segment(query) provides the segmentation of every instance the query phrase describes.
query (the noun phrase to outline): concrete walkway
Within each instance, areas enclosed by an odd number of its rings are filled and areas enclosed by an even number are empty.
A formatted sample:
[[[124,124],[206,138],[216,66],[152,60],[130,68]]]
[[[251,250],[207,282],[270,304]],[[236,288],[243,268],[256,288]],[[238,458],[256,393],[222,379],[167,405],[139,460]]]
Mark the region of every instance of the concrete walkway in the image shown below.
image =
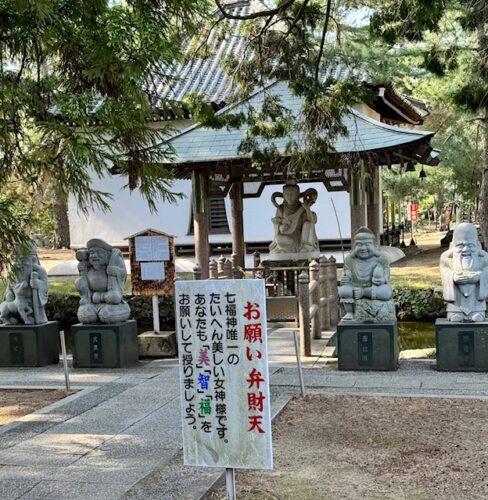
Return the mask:
[[[182,463],[181,426],[177,364],[175,360],[156,360],[125,370],[74,370],[71,375],[72,385],[81,390],[76,394],[25,417],[18,422],[0,428],[0,499],[104,499],[143,499],[200,498],[221,475],[221,470],[184,467]],[[330,350],[325,339],[313,344],[314,356],[304,362],[306,387],[309,393],[328,393],[407,396],[488,398],[488,379],[486,374],[435,372],[433,360],[402,361],[398,372],[338,372],[336,361],[326,357]],[[270,361],[272,410],[275,415],[299,389],[298,373],[296,369],[292,329],[280,329],[270,334]],[[0,369],[0,388],[32,387],[64,388],[62,365],[33,369]]]

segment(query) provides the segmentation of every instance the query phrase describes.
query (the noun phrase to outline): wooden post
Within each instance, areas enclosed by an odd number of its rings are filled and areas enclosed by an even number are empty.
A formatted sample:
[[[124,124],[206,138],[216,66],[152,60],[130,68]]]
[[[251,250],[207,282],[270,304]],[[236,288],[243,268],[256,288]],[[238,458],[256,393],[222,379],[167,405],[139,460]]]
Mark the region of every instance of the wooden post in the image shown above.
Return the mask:
[[[219,275],[218,274],[218,268],[217,261],[213,259],[212,259],[209,264],[209,279],[218,279]]]
[[[371,180],[371,184],[368,190],[367,213],[367,227],[375,234],[378,245],[380,242],[380,235],[381,231],[380,218],[380,198],[381,194],[380,191],[379,168],[380,167],[370,166],[369,169]]]
[[[233,277],[233,273],[232,262],[230,259],[226,259],[223,266],[223,278],[230,279],[234,278]]]
[[[244,235],[243,212],[243,186],[242,182],[233,182],[230,192],[231,203],[232,235],[232,252],[237,255],[237,265],[243,268],[245,267],[245,242]]]
[[[310,319],[309,281],[309,277],[304,270],[299,276],[298,280],[299,296],[298,294],[299,304],[300,341],[301,356],[311,356],[311,342]]]
[[[202,279],[207,279],[209,275],[209,260],[210,256],[209,241],[209,223],[208,186],[209,186],[208,171],[204,169],[201,169],[192,171],[192,194],[194,226],[195,256],[197,262],[201,268],[201,273]]]
[[[328,287],[329,283],[328,274],[329,261],[325,256],[321,256],[319,260],[320,299],[321,307],[321,326],[323,330],[331,330],[330,317],[330,308]]]
[[[200,280],[202,279],[201,268],[197,262],[193,268],[193,279],[196,280]]]
[[[336,259],[332,256],[329,260],[329,265],[328,269],[329,273],[329,282],[328,286],[329,292],[330,322],[332,327],[336,326],[339,322],[340,318],[339,311],[339,297],[337,281],[337,268]]]
[[[355,166],[349,167],[350,177],[350,206],[351,228],[351,234],[353,234],[362,226],[366,226],[366,214],[364,202],[364,196],[361,181],[363,167]]]
[[[321,322],[320,299],[319,265],[317,261],[313,260],[309,266],[310,282],[309,289],[312,289],[310,294],[311,298],[311,307],[313,310],[313,314],[311,317],[311,326],[314,339],[321,339]]]

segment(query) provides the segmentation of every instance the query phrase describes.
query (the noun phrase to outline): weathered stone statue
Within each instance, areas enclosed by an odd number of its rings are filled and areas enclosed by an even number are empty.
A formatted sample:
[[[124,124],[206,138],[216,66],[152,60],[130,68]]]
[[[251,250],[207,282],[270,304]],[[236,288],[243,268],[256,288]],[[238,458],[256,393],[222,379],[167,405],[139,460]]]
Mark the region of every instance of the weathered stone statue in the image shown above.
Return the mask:
[[[87,248],[79,249],[76,253],[76,257],[79,262],[78,267],[80,276],[76,282],[76,287],[81,296],[80,305],[78,311],[78,318],[81,323],[88,324],[100,322],[105,323],[115,323],[122,322],[128,319],[130,315],[130,307],[123,297],[124,286],[127,276],[124,260],[120,250],[111,246],[102,240],[98,239],[90,239],[87,244]]]
[[[462,322],[467,321],[480,322],[485,321],[486,301],[488,297],[488,254],[481,249],[476,228],[473,224],[465,223],[459,223],[453,231],[453,239],[448,250],[441,255],[440,264],[440,269],[443,287],[443,295],[447,305],[447,319],[453,322]]]
[[[8,284],[3,301],[0,305],[0,322],[5,325],[40,325],[48,322],[44,308],[48,299],[48,279],[46,271],[41,267],[35,245],[32,241],[28,246],[27,253],[19,253],[16,258],[15,265],[15,276],[14,281]]]
[[[315,229],[315,225],[317,221],[317,216],[311,209],[317,198],[317,191],[312,188],[300,193],[299,187],[294,184],[288,184],[283,187],[283,193],[275,192],[272,196],[272,202],[277,209],[275,216],[272,220],[275,232],[274,239],[270,245],[270,255],[276,254],[280,254],[280,258],[294,258],[295,255],[302,258],[319,256],[319,244]],[[283,197],[283,203],[279,205],[275,199],[279,197]],[[303,202],[299,201],[302,197]]]
[[[345,258],[344,267],[344,272],[339,291],[340,300],[344,306],[346,313],[342,320],[371,321],[379,322],[395,320],[395,307],[392,299],[393,295],[389,282],[390,275],[389,268],[389,262],[386,256],[379,251],[374,233],[366,227],[361,227],[353,236],[351,253]]]

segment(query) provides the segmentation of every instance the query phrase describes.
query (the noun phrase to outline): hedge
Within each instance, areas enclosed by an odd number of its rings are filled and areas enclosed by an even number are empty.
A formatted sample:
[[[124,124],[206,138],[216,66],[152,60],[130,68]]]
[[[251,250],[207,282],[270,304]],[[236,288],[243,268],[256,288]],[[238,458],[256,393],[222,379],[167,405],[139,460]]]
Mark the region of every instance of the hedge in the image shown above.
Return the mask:
[[[417,290],[406,288],[399,288],[394,291],[394,299],[397,311],[397,318],[401,321],[433,321],[437,318],[446,316],[446,310],[441,291],[430,289]],[[76,315],[79,302],[79,296],[66,294],[50,294],[46,309],[46,313],[49,319],[58,321],[62,329],[78,322]],[[152,324],[152,297],[132,296],[127,296],[131,309],[131,316],[142,324]],[[160,323],[162,329],[171,330],[175,328],[174,319],[174,301],[172,297],[159,297]]]

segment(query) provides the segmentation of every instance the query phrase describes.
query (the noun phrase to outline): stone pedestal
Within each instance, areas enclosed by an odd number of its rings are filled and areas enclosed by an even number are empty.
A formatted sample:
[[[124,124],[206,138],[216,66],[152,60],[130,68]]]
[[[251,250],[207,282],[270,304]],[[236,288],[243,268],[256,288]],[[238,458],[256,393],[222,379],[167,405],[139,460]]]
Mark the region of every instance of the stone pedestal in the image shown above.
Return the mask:
[[[142,333],[138,337],[138,342],[139,356],[142,357],[160,358],[171,357],[175,357],[177,354],[176,335],[176,331],[159,332],[150,331]]]
[[[26,367],[37,367],[52,364],[57,364],[59,361],[59,335],[57,321],[51,321],[41,325],[5,325],[0,327],[0,366],[5,367],[23,366]]]
[[[478,323],[471,323],[451,322],[446,319],[438,319],[436,322],[436,341],[437,363],[437,370],[444,371],[488,371],[488,322]]]
[[[77,324],[72,326],[73,342],[73,366],[76,368],[116,368],[129,366],[137,363],[138,357],[137,324],[135,320],[129,320],[124,322],[111,324]]]
[[[337,327],[337,350],[339,370],[370,370],[393,371],[398,369],[398,359],[399,355],[397,325],[396,321],[377,323],[368,323],[353,321],[341,321]]]

